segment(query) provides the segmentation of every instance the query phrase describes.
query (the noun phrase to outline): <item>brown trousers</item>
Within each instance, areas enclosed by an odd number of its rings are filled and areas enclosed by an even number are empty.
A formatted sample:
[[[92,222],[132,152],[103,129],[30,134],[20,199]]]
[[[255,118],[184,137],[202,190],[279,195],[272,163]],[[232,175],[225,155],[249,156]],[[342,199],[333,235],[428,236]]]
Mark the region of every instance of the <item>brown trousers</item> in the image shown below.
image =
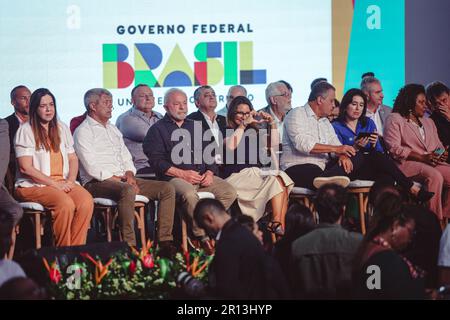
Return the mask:
[[[85,244],[94,206],[92,196],[82,187],[77,185],[68,193],[49,186],[39,187],[17,188],[15,192],[16,198],[22,202],[36,202],[51,210],[52,214],[53,230],[56,242],[56,246],[73,246]]]
[[[102,181],[93,180],[85,184],[86,189],[95,197],[107,198],[117,202],[119,221],[123,238],[129,245],[136,246],[136,241],[134,227],[134,207],[136,194],[132,186],[126,183],[106,180]],[[173,240],[172,234],[175,205],[175,191],[172,185],[166,182],[161,181],[147,180],[137,178],[136,181],[140,191],[140,195],[145,196],[151,200],[159,201],[158,218],[158,228],[157,237],[159,241],[168,241]]]
[[[192,232],[195,237],[200,238],[204,237],[206,234],[204,230],[200,228],[194,219],[194,210],[199,200],[197,192],[209,192],[214,194],[215,198],[221,202],[227,210],[234,202],[237,196],[236,191],[233,186],[226,181],[216,176],[214,176],[212,185],[207,187],[201,187],[198,185],[193,185],[180,178],[174,178],[169,181],[175,188],[178,200],[185,210],[186,213],[192,223]]]

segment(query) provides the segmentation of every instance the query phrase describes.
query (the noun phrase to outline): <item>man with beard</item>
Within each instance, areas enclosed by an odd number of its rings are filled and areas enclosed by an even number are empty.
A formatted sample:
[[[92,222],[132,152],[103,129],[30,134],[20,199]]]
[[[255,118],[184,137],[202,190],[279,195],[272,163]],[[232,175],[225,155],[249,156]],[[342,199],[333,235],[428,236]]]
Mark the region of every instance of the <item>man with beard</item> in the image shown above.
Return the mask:
[[[175,188],[176,194],[192,223],[192,234],[199,240],[202,247],[208,253],[213,253],[212,245],[204,230],[197,225],[193,219],[194,208],[199,200],[197,192],[202,191],[211,192],[228,209],[236,198],[236,192],[232,186],[217,176],[217,166],[214,159],[204,159],[203,152],[209,142],[202,139],[203,133],[201,129],[194,132],[195,121],[186,118],[187,110],[187,96],[181,89],[173,88],[166,92],[164,99],[165,116],[150,128],[143,142],[143,149],[149,160],[151,166],[156,172],[158,179],[170,182]]]
[[[23,85],[19,85],[12,89],[10,94],[11,102],[14,108],[14,113],[4,119],[8,122],[9,130],[10,152],[10,159],[7,172],[6,171],[5,181],[4,185],[8,190],[11,194],[13,192],[15,180],[16,168],[16,160],[14,148],[14,138],[19,127],[23,123],[28,121],[28,116],[31,93],[27,87]]]

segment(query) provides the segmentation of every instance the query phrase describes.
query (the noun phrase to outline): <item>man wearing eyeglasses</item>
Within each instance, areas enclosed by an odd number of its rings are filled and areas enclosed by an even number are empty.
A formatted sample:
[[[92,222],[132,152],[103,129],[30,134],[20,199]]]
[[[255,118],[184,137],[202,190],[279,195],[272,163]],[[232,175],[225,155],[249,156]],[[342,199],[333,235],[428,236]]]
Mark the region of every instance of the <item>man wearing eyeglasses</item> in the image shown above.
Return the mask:
[[[235,85],[235,86],[230,87],[226,97],[227,101],[225,107],[224,107],[218,111],[217,110],[217,114],[222,116],[227,117],[228,109],[229,105],[233,99],[239,96],[243,96],[247,97],[247,91],[244,86],[239,85]]]
[[[132,156],[134,165],[137,170],[137,174],[143,174],[154,173],[154,170],[151,168],[147,157],[143,151],[143,141],[150,127],[163,117],[161,114],[152,110],[155,104],[155,98],[152,91],[148,85],[144,84],[140,84],[133,88],[131,94],[133,107],[120,115],[116,121],[116,126],[122,133],[125,144]]]
[[[272,116],[277,127],[280,137],[279,141],[282,142],[283,132],[283,124],[286,113],[291,109],[291,102],[292,96],[291,92],[283,81],[277,81],[269,84],[266,89],[265,94],[268,105],[264,109],[259,110],[267,113]],[[261,129],[265,129],[268,130],[268,122],[261,123]]]

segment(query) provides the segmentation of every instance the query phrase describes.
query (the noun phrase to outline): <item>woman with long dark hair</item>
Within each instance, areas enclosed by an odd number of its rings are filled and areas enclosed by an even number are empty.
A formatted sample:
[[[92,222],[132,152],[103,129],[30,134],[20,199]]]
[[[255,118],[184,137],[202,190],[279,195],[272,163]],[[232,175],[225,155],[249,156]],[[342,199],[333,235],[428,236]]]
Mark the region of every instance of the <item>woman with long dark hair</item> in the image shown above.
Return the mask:
[[[240,96],[233,99],[229,106],[227,117],[228,126],[227,136],[224,140],[224,161],[223,172],[226,179],[236,190],[238,195],[237,200],[242,213],[253,217],[256,222],[265,214],[266,203],[270,202],[272,213],[272,221],[269,226],[270,230],[279,235],[284,233],[284,222],[288,204],[289,194],[294,185],[293,181],[282,171],[277,170],[277,164],[275,158],[275,170],[262,170],[264,157],[270,163],[274,155],[269,145],[278,146],[279,135],[272,117],[263,111],[256,112],[248,98]],[[271,140],[267,143],[267,136],[259,133],[258,125],[263,122],[268,122]],[[266,155],[269,149],[270,156]]]
[[[65,124],[58,120],[55,97],[48,89],[42,88],[37,90],[31,95],[29,111],[29,122],[23,124],[19,129],[15,138],[15,149],[19,171],[16,178],[15,189],[16,198],[23,202],[36,202],[51,210],[55,240],[57,246],[85,245],[88,230],[93,210],[93,200],[91,195],[82,187],[76,181],[78,170],[78,159],[73,148],[73,140],[69,129]]]
[[[332,124],[338,137],[342,144],[354,146],[363,157],[364,165],[358,170],[351,175],[351,179],[370,180],[383,180],[392,184],[397,183],[405,190],[416,196],[419,201],[427,201],[434,195],[422,189],[409,178],[404,175],[396,166],[394,162],[385,154],[376,130],[376,126],[372,119],[365,116],[367,108],[367,100],[365,95],[360,89],[350,89],[344,96],[341,102],[339,116]]]

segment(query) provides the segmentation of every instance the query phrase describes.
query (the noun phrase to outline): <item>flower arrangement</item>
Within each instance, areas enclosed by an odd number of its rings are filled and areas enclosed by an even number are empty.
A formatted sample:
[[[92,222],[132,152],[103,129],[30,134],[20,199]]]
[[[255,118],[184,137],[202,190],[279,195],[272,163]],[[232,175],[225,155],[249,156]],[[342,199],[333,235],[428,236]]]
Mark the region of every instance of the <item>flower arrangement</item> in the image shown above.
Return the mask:
[[[108,261],[101,261],[98,257],[94,258],[87,253],[80,254],[80,259],[76,259],[73,263],[62,269],[57,260],[50,263],[44,258],[43,263],[48,275],[48,283],[47,288],[50,296],[54,299],[82,300],[97,299],[170,299],[177,288],[176,278],[182,272],[188,272],[195,278],[203,282],[207,281],[208,268],[213,256],[207,256],[202,250],[182,253],[177,253],[172,260],[160,256],[156,247],[149,241],[139,251],[132,247],[132,254],[124,253],[110,257]]]

